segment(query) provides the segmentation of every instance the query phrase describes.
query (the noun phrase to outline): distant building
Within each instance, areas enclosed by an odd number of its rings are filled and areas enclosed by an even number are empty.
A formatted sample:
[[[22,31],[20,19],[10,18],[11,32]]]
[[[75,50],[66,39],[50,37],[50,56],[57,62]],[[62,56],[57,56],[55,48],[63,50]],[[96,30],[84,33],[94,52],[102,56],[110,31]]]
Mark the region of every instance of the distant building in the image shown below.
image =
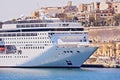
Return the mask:
[[[87,4],[80,4],[77,6],[73,5],[72,2],[73,1],[68,1],[67,5],[66,5],[62,7],[47,7],[41,8],[42,12],[43,10],[46,16],[47,14],[47,17],[58,17],[58,18],[70,20],[76,18],[80,21],[78,22],[83,22],[83,24],[87,24],[87,25],[91,24],[90,25],[95,23],[96,26],[96,24],[99,25],[106,25],[110,23],[111,22],[107,23],[107,22],[115,16],[113,15],[120,13],[120,0],[103,0],[100,2],[94,2]],[[36,11],[32,13],[32,18],[39,18],[40,16],[40,12],[38,11]]]
[[[76,14],[78,10],[77,6],[73,6],[72,3],[72,1],[69,1],[66,6],[60,7],[45,7],[40,9],[45,12],[45,14],[49,17],[56,17],[66,19],[72,19]]]
[[[64,11],[62,12],[67,13],[74,13],[78,11],[77,6],[65,6],[64,9]]]
[[[88,5],[86,4],[79,4],[78,6],[78,10],[79,12],[83,12],[88,10]]]
[[[72,6],[72,1],[68,1],[67,6]]]
[[[63,8],[61,7],[47,7],[43,8],[40,8],[45,11],[45,14],[49,17],[55,17],[56,14],[59,14],[63,12]]]
[[[89,4],[80,4],[78,5],[78,9],[77,16],[80,22],[85,22],[83,23],[87,22],[88,23],[89,22],[89,18],[91,15],[92,12],[93,14],[94,8],[93,3]]]
[[[113,4],[114,10],[116,14],[120,13],[120,1],[118,2],[114,2]]]
[[[95,2],[93,3],[94,9],[94,13],[93,11],[95,22],[94,21],[95,24],[94,25],[102,26],[107,25],[111,25],[113,24],[109,24],[108,21],[108,20],[112,19],[115,13],[113,5],[113,2],[108,0],[104,0],[101,2]]]
[[[77,15],[75,14],[79,11],[78,10],[77,6],[72,5],[72,3],[73,2],[69,1],[66,6],[63,7],[63,13],[66,14],[68,19],[72,19]]]
[[[67,13],[74,13],[78,11],[78,10],[77,6],[73,6],[72,3],[72,1],[69,1],[67,4],[67,6],[64,6],[63,9],[64,11],[62,12]]]
[[[109,17],[112,13],[113,15],[114,9],[113,11],[113,7],[111,2],[98,2],[96,3],[97,7],[95,10],[100,12],[102,14],[100,15],[107,16]],[[110,15],[109,16],[109,14],[110,14]]]

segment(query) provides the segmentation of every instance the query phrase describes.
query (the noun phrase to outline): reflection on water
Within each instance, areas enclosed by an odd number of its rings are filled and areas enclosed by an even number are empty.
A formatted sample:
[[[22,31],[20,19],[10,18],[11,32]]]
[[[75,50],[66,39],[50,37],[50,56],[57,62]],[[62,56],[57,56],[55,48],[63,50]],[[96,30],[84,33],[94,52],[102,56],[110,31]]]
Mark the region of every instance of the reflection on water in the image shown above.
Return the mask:
[[[116,69],[108,68],[109,69],[103,68],[84,68],[78,69],[58,68],[52,69],[54,68],[0,68],[0,80],[27,80],[25,79],[30,80],[120,80],[120,69]]]

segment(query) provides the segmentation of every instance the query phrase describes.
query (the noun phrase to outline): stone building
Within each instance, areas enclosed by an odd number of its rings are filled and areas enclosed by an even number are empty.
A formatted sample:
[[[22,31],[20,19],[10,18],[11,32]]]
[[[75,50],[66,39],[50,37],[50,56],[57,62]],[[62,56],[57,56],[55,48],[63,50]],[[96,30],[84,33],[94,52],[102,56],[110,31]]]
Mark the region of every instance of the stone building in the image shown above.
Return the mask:
[[[114,10],[116,14],[120,13],[120,1],[115,1],[117,2],[113,2],[113,4]]]
[[[66,6],[63,7],[63,13],[67,15],[67,18],[72,20],[76,15],[76,14],[78,11],[78,10],[77,6],[73,5],[72,2],[73,1],[69,1]]]
[[[44,7],[46,8],[41,8],[41,10],[43,10],[48,17],[55,17],[56,14],[61,14],[63,12],[63,8],[61,7]]]

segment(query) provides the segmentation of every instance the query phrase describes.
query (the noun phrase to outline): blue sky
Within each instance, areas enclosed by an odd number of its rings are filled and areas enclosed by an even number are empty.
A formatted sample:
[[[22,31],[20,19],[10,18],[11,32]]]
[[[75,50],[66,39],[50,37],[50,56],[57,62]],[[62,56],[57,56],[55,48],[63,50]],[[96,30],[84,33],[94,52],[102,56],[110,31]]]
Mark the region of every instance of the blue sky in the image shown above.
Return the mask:
[[[43,7],[50,6],[48,7],[57,6],[62,6],[66,5],[68,1],[72,1],[74,5],[77,5],[81,3],[87,3],[99,1],[100,0],[0,0],[0,21],[4,21],[10,19],[16,18],[20,16],[21,15],[28,15],[33,11],[42,7]]]

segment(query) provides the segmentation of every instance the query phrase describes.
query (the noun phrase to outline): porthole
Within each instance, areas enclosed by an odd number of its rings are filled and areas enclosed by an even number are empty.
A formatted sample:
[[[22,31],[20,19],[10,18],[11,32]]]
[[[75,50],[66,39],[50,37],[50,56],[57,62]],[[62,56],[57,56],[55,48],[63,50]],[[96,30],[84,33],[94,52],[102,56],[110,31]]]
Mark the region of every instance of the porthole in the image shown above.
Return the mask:
[[[80,51],[77,51],[77,53],[80,53]]]
[[[73,51],[70,51],[70,53],[73,53]]]
[[[66,53],[66,51],[63,52]]]

